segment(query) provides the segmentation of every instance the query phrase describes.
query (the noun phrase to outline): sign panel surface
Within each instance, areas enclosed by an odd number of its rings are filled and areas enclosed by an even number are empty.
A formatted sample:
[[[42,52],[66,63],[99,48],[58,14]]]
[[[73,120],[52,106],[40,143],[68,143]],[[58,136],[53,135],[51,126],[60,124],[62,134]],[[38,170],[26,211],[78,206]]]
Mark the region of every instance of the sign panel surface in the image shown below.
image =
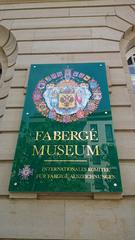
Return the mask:
[[[9,191],[14,192],[122,192],[122,188],[121,183],[117,153],[112,125],[112,118],[109,97],[106,75],[105,63],[82,63],[80,64],[41,64],[31,65],[26,98],[20,129],[12,171],[10,182]]]

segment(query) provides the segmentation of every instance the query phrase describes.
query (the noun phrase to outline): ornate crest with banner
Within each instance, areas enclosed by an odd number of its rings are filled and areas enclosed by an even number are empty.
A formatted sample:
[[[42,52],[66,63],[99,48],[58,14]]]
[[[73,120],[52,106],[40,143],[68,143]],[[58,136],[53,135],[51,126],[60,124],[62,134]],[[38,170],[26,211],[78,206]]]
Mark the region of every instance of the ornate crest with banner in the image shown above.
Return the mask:
[[[79,64],[39,64],[31,65],[26,98],[14,160],[10,182],[9,191],[14,192],[122,192],[120,173],[117,153],[112,125],[112,118],[109,97],[106,75],[106,68],[104,63],[81,63]]]

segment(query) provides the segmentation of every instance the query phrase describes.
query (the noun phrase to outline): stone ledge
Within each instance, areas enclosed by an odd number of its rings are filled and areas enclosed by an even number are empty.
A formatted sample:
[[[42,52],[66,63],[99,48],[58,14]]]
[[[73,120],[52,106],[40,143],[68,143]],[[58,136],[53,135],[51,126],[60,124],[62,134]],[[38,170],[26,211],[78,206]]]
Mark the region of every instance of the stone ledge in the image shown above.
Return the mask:
[[[9,196],[10,199],[37,199],[37,194],[35,193],[10,193]]]
[[[56,192],[52,193],[46,192],[47,193],[43,192],[45,193],[37,193],[37,199],[42,200],[42,199],[47,200],[49,199],[52,200],[50,199],[55,200],[92,200],[93,198],[93,193],[85,192],[87,193],[72,193],[74,192],[68,193],[63,193],[65,192],[61,193],[63,192],[59,193],[54,193]]]
[[[119,200],[123,198],[122,193],[94,193],[94,200],[118,200],[119,198]]]
[[[9,196],[10,199],[30,199],[47,200],[82,200],[115,200],[119,200],[123,198],[122,193],[10,193]]]

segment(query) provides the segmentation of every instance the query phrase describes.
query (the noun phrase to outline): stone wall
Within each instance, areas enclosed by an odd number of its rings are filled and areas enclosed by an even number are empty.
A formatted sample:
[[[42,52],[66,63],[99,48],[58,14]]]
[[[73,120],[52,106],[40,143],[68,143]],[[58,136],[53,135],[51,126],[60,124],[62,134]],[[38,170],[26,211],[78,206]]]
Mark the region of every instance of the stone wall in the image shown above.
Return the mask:
[[[135,173],[135,95],[133,94],[129,75],[125,57],[125,54],[130,44],[135,37],[135,0],[100,0],[78,1],[34,1],[37,3],[27,3],[23,4],[19,3],[24,1],[9,1],[15,4],[0,4],[1,29],[2,27],[0,38],[5,36],[3,44],[0,41],[0,56],[3,71],[0,88],[1,123],[0,124],[0,239],[57,239],[114,240],[134,240],[135,236]],[[30,64],[39,63],[54,63],[99,62],[104,61],[108,67],[108,81],[110,92],[111,103],[116,140],[118,150],[123,186],[123,198],[116,200],[117,196],[111,194],[107,195],[101,194],[88,194],[85,198],[80,195],[70,195],[24,194],[9,194],[8,189],[9,180],[21,118],[27,83],[28,71]],[[18,52],[16,66],[15,61],[17,52],[16,41],[18,45]],[[6,32],[10,36],[6,39]]]

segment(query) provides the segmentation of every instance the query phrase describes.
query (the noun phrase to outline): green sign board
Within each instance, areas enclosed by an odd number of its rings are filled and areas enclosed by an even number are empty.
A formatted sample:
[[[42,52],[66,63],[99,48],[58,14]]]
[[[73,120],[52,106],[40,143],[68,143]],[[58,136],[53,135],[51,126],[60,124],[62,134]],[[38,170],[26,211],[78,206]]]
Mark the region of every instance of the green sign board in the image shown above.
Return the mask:
[[[32,65],[30,71],[26,98],[15,155],[13,164],[12,173],[10,181],[9,191],[14,192],[122,192],[122,190],[117,153],[112,125],[112,119],[106,75],[105,63],[82,63],[80,64],[40,64]]]

